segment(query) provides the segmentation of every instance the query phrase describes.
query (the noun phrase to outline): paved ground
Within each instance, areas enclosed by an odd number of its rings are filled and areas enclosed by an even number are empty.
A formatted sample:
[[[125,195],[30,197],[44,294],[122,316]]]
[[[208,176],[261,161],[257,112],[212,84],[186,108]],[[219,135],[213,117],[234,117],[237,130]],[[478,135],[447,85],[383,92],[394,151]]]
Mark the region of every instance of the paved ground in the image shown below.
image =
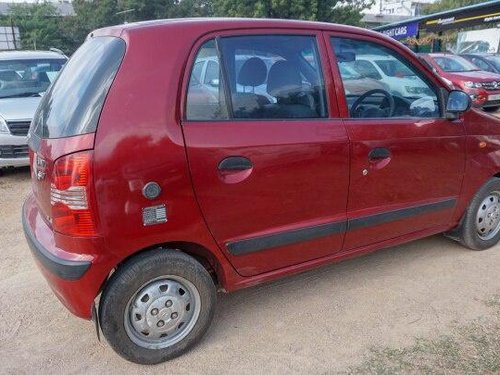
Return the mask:
[[[97,341],[92,324],[74,317],[66,311],[53,295],[35,266],[22,236],[20,213],[22,200],[29,190],[29,171],[17,170],[0,177],[0,336],[1,372],[14,373],[83,373],[121,373],[128,372],[204,374],[238,373],[242,374],[267,373],[328,373],[342,371],[357,365],[368,355],[370,347],[411,345],[416,337],[431,337],[447,333],[453,325],[464,323],[489,314],[489,309],[483,302],[499,294],[500,246],[484,252],[469,251],[440,236],[429,238],[271,283],[232,294],[219,296],[219,305],[214,323],[202,343],[182,357],[168,363],[153,367],[143,367],[130,364],[114,354],[108,345]]]

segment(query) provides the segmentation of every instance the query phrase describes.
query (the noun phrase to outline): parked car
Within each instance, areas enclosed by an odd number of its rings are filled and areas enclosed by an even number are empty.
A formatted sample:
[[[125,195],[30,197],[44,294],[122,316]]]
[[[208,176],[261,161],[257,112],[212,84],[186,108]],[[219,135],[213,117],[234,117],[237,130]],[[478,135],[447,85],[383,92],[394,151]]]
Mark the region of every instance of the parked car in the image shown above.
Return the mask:
[[[24,233],[38,266],[59,299],[76,316],[94,320],[114,350],[129,361],[145,364],[159,363],[182,354],[200,340],[210,325],[216,304],[216,290],[230,292],[357,255],[442,232],[469,248],[482,251],[498,243],[500,232],[500,119],[471,107],[470,96],[448,86],[403,45],[379,33],[349,26],[288,20],[223,19],[185,19],[121,25],[94,31],[67,63],[59,77],[43,97],[30,128],[29,140],[32,171],[32,192],[25,201],[22,214]],[[354,101],[347,100],[341,65],[370,54],[403,64],[426,90],[395,94],[381,87],[358,93]],[[208,101],[193,67],[207,57],[218,62],[220,82]],[[249,86],[265,85],[268,97],[250,90],[239,92],[237,82]],[[267,72],[259,56],[275,61]],[[390,79],[381,76],[380,81],[391,88]],[[238,60],[245,60],[237,73]]]
[[[390,91],[389,86],[385,83],[373,78],[364,77],[351,67],[345,64],[339,64],[339,71],[342,77],[342,79],[346,97],[349,102],[349,97],[357,98],[361,95],[368,91],[376,89],[381,89],[386,91]]]
[[[25,166],[29,165],[28,147],[26,138],[30,124],[41,97],[67,60],[66,56],[51,51],[10,51],[8,52],[0,52],[0,168],[9,167]]]
[[[500,55],[490,54],[459,54],[463,57],[471,62],[482,70],[494,73],[500,74]],[[499,85],[500,88],[500,82]]]
[[[481,70],[480,68],[461,56],[445,53],[421,54],[424,60],[433,67],[438,75],[451,81],[456,87],[461,89],[470,95],[474,105],[478,107],[487,108],[495,108],[500,107],[500,74],[493,73]]]
[[[382,50],[379,55],[357,55],[355,61],[343,62],[343,65],[349,66],[363,77],[379,81],[388,86],[389,90],[392,94],[404,97],[421,97],[431,94],[426,84],[419,79],[406,65],[394,57],[389,55]]]

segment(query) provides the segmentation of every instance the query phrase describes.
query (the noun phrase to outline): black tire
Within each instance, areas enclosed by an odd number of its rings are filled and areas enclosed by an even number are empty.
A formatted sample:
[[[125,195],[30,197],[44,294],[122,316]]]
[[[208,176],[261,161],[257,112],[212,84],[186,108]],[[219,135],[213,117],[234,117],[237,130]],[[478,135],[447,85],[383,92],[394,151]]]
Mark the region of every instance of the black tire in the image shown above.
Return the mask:
[[[473,198],[466,211],[462,219],[460,224],[456,229],[449,233],[449,237],[455,239],[467,248],[478,251],[485,250],[497,244],[500,238],[500,230],[493,237],[485,239],[480,236],[476,224],[477,214],[484,199],[486,199],[491,193],[498,192],[500,193],[500,178],[490,178],[479,190]]]
[[[117,269],[108,282],[102,294],[99,305],[99,320],[102,331],[110,345],[119,355],[128,360],[140,364],[157,364],[174,358],[184,353],[200,340],[210,326],[214,313],[216,301],[216,288],[210,275],[204,267],[193,258],[179,251],[164,249],[156,249],[138,255],[127,261]],[[165,275],[174,275],[189,281],[197,289],[201,301],[199,314],[192,328],[187,335],[178,342],[168,347],[151,349],[136,344],[130,337],[125,327],[126,314],[129,314],[129,302],[138,295],[138,291],[150,282]]]

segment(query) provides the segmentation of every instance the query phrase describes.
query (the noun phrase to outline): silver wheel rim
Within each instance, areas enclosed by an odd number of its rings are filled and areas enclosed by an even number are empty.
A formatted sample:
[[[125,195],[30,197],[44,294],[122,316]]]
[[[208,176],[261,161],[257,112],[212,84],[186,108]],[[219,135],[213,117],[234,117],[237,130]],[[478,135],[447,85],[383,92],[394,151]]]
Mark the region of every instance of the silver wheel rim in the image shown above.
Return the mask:
[[[201,299],[197,288],[189,281],[181,277],[172,275],[165,275],[150,281],[142,286],[131,298],[126,307],[124,315],[125,329],[130,339],[136,344],[144,348],[153,349],[162,349],[173,345],[181,341],[191,332],[199,317],[201,308]]]
[[[479,237],[483,240],[489,240],[496,236],[500,229],[500,192],[495,191],[489,194],[481,203],[478,210],[476,217],[476,229]]]

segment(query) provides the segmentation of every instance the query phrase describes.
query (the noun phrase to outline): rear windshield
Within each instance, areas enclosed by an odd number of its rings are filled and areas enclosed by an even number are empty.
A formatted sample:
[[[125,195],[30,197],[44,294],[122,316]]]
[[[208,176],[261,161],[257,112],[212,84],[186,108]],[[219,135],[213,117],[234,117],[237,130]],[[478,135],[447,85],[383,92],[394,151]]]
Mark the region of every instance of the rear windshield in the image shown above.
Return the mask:
[[[94,132],[108,91],[113,81],[125,52],[125,43],[122,39],[113,37],[97,37],[90,39],[81,46],[70,59],[46,94],[42,99],[34,118],[32,128],[35,134],[43,138],[59,138]]]

